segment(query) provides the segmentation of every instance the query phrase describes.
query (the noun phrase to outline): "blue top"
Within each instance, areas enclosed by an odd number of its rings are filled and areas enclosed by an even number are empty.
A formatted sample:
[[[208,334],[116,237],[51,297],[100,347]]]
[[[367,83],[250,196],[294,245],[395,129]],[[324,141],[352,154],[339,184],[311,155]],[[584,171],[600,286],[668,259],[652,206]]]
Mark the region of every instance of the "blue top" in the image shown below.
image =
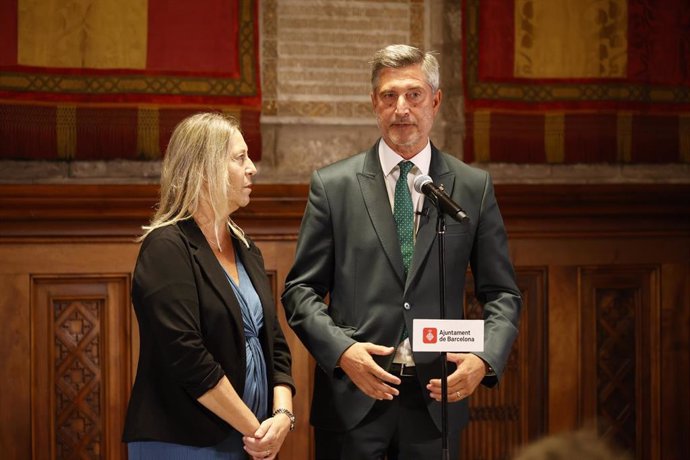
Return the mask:
[[[248,407],[252,410],[259,420],[264,420],[268,415],[267,371],[264,357],[259,338],[260,331],[263,326],[263,312],[260,299],[240,259],[236,258],[239,277],[239,287],[228,275],[228,278],[241,306],[246,346],[246,377],[244,394],[242,399]]]

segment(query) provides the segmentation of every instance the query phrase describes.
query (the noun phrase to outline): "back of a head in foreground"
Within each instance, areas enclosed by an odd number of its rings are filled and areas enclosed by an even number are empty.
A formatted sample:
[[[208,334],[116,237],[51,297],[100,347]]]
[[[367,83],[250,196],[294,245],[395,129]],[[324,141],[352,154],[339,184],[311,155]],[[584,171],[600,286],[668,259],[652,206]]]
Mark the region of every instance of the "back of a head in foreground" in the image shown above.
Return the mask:
[[[514,460],[631,460],[627,454],[616,449],[609,443],[589,431],[577,431],[548,436],[528,445],[518,452]]]

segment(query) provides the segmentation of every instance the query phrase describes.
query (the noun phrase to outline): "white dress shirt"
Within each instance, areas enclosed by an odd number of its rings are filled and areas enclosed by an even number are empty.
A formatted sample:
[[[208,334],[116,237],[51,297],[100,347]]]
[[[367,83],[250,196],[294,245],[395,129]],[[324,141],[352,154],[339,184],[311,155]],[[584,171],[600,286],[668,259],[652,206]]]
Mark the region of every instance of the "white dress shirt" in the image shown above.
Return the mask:
[[[431,158],[431,149],[430,144],[428,141],[426,146],[409,160],[415,165],[408,174],[407,178],[413,205],[415,212],[414,220],[415,228],[415,238],[419,225],[423,203],[424,203],[424,195],[414,190],[413,184],[416,177],[420,175],[428,175]],[[392,211],[394,207],[394,198],[396,183],[400,174],[400,170],[398,164],[405,159],[394,151],[381,139],[378,150],[380,163],[384,174],[385,182],[391,208]],[[393,362],[413,366],[414,364],[410,339],[408,336],[397,348]]]

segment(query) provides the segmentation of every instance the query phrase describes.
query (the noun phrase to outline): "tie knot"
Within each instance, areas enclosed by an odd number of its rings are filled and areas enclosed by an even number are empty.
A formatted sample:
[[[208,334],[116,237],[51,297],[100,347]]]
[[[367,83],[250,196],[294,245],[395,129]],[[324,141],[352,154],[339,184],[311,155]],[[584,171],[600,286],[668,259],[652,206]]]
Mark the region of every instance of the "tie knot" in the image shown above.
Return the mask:
[[[410,170],[414,167],[414,163],[413,162],[404,160],[406,161],[401,161],[398,165],[400,169],[400,173],[401,177],[406,177]]]

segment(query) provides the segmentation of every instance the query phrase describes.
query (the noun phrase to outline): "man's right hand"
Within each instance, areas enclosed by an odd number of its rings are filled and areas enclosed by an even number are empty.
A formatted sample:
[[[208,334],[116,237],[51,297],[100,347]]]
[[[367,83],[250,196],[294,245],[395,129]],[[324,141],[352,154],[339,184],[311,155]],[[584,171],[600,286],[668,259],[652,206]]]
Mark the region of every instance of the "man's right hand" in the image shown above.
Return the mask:
[[[400,393],[397,389],[387,384],[399,385],[401,382],[399,378],[387,372],[374,361],[371,355],[378,355],[383,356],[391,354],[395,351],[395,347],[387,347],[373,344],[368,342],[362,343],[359,342],[352,345],[344,351],[339,360],[339,365],[343,371],[347,374],[356,386],[369,397],[380,400],[391,400]]]

